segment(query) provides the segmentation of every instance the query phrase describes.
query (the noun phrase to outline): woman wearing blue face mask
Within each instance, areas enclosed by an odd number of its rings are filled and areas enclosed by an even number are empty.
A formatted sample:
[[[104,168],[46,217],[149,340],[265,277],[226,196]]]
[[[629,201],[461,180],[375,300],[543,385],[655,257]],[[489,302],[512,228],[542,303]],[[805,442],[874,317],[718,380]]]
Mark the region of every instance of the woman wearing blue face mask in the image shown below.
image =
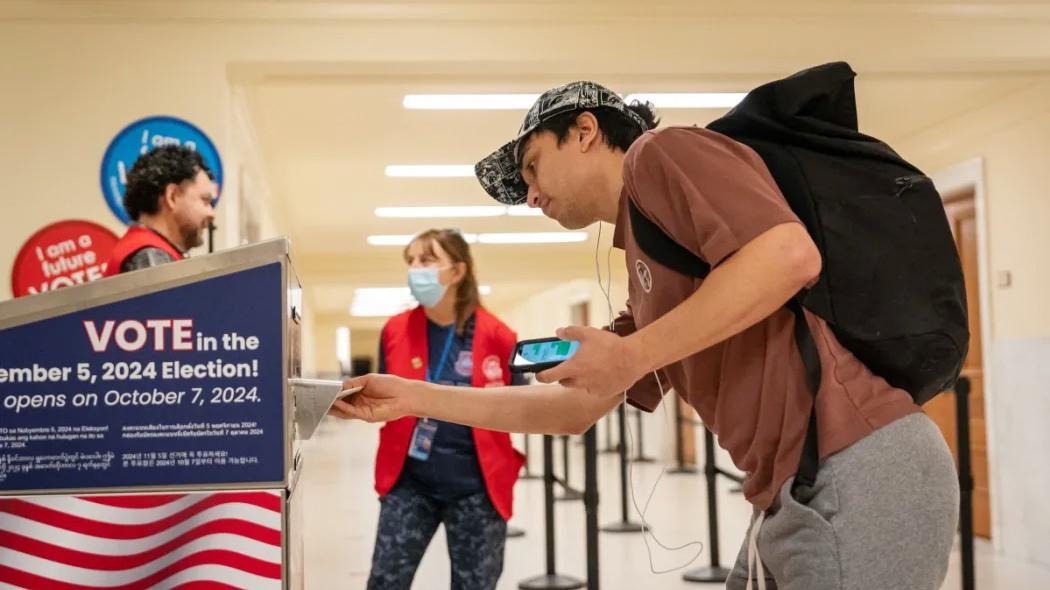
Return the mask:
[[[455,590],[492,590],[502,570],[507,520],[511,517],[514,484],[524,459],[512,446],[508,433],[477,429],[427,418],[405,417],[385,424],[380,432],[375,485],[382,502],[368,590],[408,590],[423,554],[439,524],[444,523],[451,562],[451,587]],[[482,307],[469,246],[458,232],[450,230],[429,230],[417,236],[404,250],[409,289],[421,305],[388,320],[381,334],[379,372],[448,385],[483,387],[511,384],[508,362],[517,337],[515,333]]]

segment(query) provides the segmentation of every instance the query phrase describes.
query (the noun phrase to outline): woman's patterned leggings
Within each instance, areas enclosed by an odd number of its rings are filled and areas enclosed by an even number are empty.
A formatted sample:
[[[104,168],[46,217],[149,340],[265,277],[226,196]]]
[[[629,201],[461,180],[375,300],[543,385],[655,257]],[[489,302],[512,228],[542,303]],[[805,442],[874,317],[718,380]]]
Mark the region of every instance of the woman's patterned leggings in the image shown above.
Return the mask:
[[[502,571],[507,525],[492,505],[486,491],[452,501],[437,500],[406,486],[398,485],[381,500],[381,508],[368,590],[409,590],[416,570],[439,524],[445,524],[448,549],[451,562],[451,590],[494,590]]]

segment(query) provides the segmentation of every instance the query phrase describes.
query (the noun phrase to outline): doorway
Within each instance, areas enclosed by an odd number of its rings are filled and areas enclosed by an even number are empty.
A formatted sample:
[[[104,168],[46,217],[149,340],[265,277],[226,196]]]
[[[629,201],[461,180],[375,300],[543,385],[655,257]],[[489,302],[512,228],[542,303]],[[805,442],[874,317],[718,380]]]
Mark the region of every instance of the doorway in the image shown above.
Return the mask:
[[[979,278],[979,256],[975,191],[971,188],[952,193],[944,198],[945,209],[962,264],[966,291],[970,334],[969,349],[963,366],[962,375],[970,379],[972,386],[970,397],[971,458],[974,480],[974,532],[976,536],[991,539],[991,526],[987,434],[985,410],[984,363],[982,344],[981,292]],[[939,427],[957,462],[958,456],[956,432],[957,428],[955,410],[956,396],[950,391],[936,397],[924,406],[924,410]]]

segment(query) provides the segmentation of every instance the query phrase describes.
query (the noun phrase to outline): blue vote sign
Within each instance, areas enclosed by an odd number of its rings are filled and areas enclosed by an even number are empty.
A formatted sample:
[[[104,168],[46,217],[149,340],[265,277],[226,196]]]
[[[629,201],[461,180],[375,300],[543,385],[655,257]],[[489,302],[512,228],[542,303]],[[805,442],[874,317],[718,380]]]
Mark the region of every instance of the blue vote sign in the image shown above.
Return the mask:
[[[282,482],[286,472],[285,459],[283,295],[281,263],[275,262],[0,330],[0,492],[170,486],[212,487],[220,485]]]
[[[200,129],[188,121],[170,116],[152,116],[133,122],[118,133],[108,146],[102,160],[100,173],[102,190],[106,203],[114,214],[125,224],[132,222],[123,205],[128,172],[139,157],[151,149],[165,145],[184,145],[200,153],[205,163],[212,171],[220,191],[223,181],[222,163],[217,149],[209,137]]]

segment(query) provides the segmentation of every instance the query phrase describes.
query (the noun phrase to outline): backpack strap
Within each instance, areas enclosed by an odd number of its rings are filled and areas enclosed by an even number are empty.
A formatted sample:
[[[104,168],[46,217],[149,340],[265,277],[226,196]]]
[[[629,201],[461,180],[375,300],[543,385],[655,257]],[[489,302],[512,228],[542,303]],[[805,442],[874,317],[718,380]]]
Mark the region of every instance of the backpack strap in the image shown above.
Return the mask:
[[[814,485],[819,467],[819,453],[815,412],[816,396],[821,382],[822,364],[809,326],[797,297],[793,297],[786,305],[795,315],[794,337],[806,371],[807,383],[815,398],[812,405],[798,471],[792,485],[792,496],[800,486],[810,487]]]
[[[819,464],[819,455],[815,411],[815,400],[821,380],[822,367],[818,352],[798,297],[793,297],[785,306],[795,314],[794,338],[806,370],[807,383],[814,396],[814,404],[811,410],[799,468],[792,486],[792,495],[799,486],[810,487],[814,485]],[[708,275],[711,269],[710,265],[676,242],[638,209],[632,200],[628,198],[632,234],[642,251],[655,261],[674,271],[684,275],[702,279]]]
[[[635,240],[646,255],[664,266],[681,274],[701,279],[705,278],[711,270],[710,265],[676,242],[665,233],[660,227],[646,217],[636,206],[629,197],[628,200],[632,232]]]

